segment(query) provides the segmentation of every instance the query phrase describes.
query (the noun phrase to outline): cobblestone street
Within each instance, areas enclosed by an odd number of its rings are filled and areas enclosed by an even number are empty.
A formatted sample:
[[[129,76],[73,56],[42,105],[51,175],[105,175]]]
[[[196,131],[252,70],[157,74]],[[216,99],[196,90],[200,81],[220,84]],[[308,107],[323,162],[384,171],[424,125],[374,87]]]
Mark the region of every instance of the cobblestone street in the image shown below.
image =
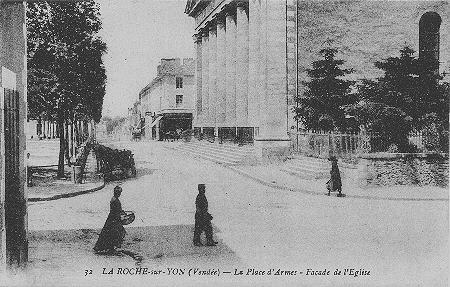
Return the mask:
[[[122,205],[124,210],[134,210],[137,219],[128,227],[124,248],[139,255],[139,262],[128,256],[97,256],[91,250],[108,214],[114,183],[97,192],[67,199],[29,204],[30,256],[30,273],[27,279],[44,286],[61,283],[83,286],[107,282],[113,285],[138,285],[145,281],[167,286],[192,284],[209,285],[214,282],[218,285],[245,285],[244,280],[253,280],[253,285],[326,286],[446,286],[448,269],[448,201],[396,201],[330,197],[280,190],[263,185],[220,165],[191,157],[168,148],[175,143],[151,142],[114,142],[117,147],[130,149],[134,152],[138,173],[138,178],[123,182]],[[211,276],[189,277],[155,275],[151,277],[101,275],[103,268],[127,266],[132,268],[137,265],[151,269],[184,268],[219,268],[223,271],[232,271],[236,268],[263,270],[270,268],[303,272],[303,276],[236,276],[222,273],[220,278]],[[220,242],[217,247],[194,247],[191,243],[198,183],[205,183],[210,212],[214,217],[215,238]],[[336,268],[371,271],[369,276],[331,276],[309,275],[308,269],[318,271],[331,270],[332,274]],[[85,269],[93,269],[93,275],[84,276]]]

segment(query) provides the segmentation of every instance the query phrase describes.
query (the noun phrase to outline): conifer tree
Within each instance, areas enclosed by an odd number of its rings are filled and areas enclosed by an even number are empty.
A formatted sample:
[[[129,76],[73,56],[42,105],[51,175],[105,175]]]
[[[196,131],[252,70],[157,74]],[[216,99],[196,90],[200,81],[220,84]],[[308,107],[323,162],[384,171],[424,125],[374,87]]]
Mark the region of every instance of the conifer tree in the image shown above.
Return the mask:
[[[310,80],[302,82],[308,89],[303,95],[297,95],[298,108],[295,108],[296,117],[306,129],[322,130],[326,131],[337,130],[345,131],[347,128],[345,116],[344,106],[352,104],[356,101],[356,96],[351,94],[351,88],[354,82],[344,78],[353,72],[351,69],[344,69],[341,67],[345,61],[335,58],[338,51],[333,48],[327,48],[320,51],[323,59],[316,61],[312,63],[312,69],[306,70]]]
[[[360,123],[380,137],[385,143],[384,147],[395,144],[399,151],[405,152],[414,151],[414,147],[410,146],[408,142],[408,135],[413,130],[429,129],[431,124],[441,134],[447,132],[447,140],[441,139],[441,142],[448,142],[449,87],[448,83],[441,83],[442,76],[429,71],[436,70],[437,61],[427,59],[417,59],[414,55],[414,50],[408,47],[403,47],[400,51],[400,57],[390,57],[382,61],[375,62],[375,66],[384,72],[383,76],[375,80],[363,80],[358,88],[359,103],[348,107],[348,111],[354,113]]]

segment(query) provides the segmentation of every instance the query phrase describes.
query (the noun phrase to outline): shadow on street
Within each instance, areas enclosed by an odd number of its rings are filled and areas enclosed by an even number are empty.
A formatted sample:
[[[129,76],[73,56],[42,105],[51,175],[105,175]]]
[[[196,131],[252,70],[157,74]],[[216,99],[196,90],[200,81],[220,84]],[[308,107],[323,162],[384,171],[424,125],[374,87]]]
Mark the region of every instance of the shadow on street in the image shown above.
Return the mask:
[[[164,226],[126,227],[127,234],[122,247],[122,252],[106,255],[95,254],[92,249],[98,237],[100,229],[47,230],[41,231],[32,231],[29,236],[30,254],[29,271],[39,267],[40,272],[62,270],[82,271],[87,268],[117,267],[122,265],[157,266],[165,267],[175,263],[180,266],[195,266],[199,267],[206,266],[233,266],[240,265],[240,260],[233,251],[216,236],[215,237],[219,244],[214,247],[197,247],[192,244],[194,225],[167,225]],[[214,226],[214,234],[220,233],[218,229]],[[201,238],[205,243],[205,237]]]

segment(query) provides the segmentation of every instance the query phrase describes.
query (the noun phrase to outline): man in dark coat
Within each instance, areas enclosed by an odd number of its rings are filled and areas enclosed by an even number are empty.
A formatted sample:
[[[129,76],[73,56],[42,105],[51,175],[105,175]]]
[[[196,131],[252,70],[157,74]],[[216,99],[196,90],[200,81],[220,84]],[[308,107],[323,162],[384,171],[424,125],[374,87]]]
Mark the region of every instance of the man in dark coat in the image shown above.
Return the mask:
[[[199,193],[196,198],[196,203],[195,224],[194,237],[193,242],[195,246],[202,246],[200,237],[202,232],[205,231],[207,241],[206,246],[214,246],[218,243],[213,240],[213,232],[211,222],[212,216],[208,212],[208,202],[205,195],[205,184],[199,184],[198,189]]]

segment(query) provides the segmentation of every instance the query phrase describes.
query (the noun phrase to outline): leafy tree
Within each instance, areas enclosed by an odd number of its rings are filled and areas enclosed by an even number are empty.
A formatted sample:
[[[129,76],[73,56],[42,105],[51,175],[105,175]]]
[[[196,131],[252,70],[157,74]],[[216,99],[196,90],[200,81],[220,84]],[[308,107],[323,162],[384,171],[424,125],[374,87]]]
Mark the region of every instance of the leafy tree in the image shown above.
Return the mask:
[[[58,167],[58,176],[64,176],[64,153],[67,147],[64,131],[64,127],[79,120],[88,120],[93,119],[98,122],[101,117],[101,110],[105,93],[106,75],[102,59],[102,55],[106,52],[106,46],[97,34],[101,28],[100,14],[98,5],[93,1],[86,1],[82,2],[51,2],[29,3],[27,12],[28,38],[28,46],[29,110],[30,116],[44,115],[57,121],[60,138],[60,149]]]
[[[296,118],[308,129],[315,129],[329,131],[337,129],[343,131],[347,129],[345,114],[343,107],[355,103],[357,97],[351,93],[351,88],[354,82],[345,79],[345,76],[351,74],[353,70],[340,68],[345,62],[335,58],[337,50],[333,48],[327,48],[320,51],[323,59],[316,61],[312,63],[312,69],[307,70],[310,81],[301,82],[307,87],[307,91],[302,95],[295,97],[299,107],[295,109]]]
[[[107,133],[109,133],[113,132],[119,127],[124,124],[127,118],[117,116],[112,118],[108,116],[106,116],[102,118],[102,120],[106,125],[106,129]]]

